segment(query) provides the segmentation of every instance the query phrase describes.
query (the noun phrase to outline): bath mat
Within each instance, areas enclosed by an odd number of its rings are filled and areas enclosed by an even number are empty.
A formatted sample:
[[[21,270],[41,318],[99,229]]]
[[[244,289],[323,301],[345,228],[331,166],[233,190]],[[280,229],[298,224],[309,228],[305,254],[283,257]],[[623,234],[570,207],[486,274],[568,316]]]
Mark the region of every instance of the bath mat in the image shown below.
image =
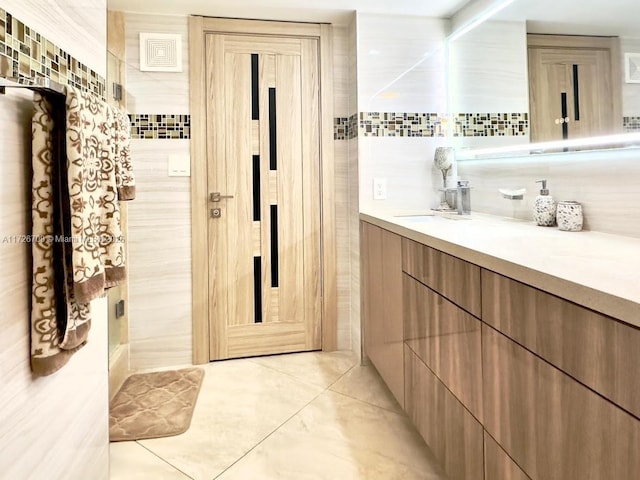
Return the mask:
[[[189,427],[204,374],[201,368],[188,368],[185,369],[138,374],[134,374],[127,378],[118,392],[110,403],[110,441],[128,441],[172,436],[184,433]]]

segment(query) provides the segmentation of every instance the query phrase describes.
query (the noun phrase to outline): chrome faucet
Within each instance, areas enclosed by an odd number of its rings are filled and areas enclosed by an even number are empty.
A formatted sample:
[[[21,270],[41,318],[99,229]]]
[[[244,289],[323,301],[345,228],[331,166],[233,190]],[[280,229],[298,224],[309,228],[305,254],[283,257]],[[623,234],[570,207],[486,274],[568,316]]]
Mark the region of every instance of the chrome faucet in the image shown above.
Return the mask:
[[[470,190],[469,181],[457,181],[457,190],[456,199],[457,211],[458,215],[471,215],[470,196]]]

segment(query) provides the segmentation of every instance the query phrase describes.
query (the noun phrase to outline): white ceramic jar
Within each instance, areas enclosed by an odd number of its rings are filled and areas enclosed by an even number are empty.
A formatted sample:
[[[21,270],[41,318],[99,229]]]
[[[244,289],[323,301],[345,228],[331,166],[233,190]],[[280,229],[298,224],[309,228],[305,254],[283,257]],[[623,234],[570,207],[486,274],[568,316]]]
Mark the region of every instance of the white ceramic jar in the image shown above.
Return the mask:
[[[560,201],[557,206],[556,219],[559,230],[568,231],[578,231],[582,230],[583,224],[583,216],[582,207],[580,203],[573,201]]]

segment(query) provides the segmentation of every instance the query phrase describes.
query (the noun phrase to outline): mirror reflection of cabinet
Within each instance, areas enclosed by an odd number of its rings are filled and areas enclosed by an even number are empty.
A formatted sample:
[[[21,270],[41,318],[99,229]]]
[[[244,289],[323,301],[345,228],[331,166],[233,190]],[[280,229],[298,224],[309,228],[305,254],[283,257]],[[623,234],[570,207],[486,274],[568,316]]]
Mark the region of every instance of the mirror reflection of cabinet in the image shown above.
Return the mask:
[[[531,128],[531,140],[536,142],[580,138],[620,133],[622,129],[619,53],[618,39],[614,37],[595,37],[548,35],[528,35],[529,93]]]

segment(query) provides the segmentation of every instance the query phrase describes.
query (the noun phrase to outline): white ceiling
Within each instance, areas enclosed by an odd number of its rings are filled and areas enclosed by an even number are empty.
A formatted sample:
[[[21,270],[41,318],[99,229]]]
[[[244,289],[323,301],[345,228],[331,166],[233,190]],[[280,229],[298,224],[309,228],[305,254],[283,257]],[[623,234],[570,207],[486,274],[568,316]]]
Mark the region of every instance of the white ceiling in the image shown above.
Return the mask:
[[[640,37],[640,0],[518,0],[494,17],[501,20],[527,20],[527,32],[536,33]]]
[[[434,17],[449,17],[470,0],[108,0],[108,8],[112,10],[161,14],[196,15],[274,20],[320,22],[346,24],[350,22],[352,12],[356,10],[369,13],[407,15],[416,15]]]

